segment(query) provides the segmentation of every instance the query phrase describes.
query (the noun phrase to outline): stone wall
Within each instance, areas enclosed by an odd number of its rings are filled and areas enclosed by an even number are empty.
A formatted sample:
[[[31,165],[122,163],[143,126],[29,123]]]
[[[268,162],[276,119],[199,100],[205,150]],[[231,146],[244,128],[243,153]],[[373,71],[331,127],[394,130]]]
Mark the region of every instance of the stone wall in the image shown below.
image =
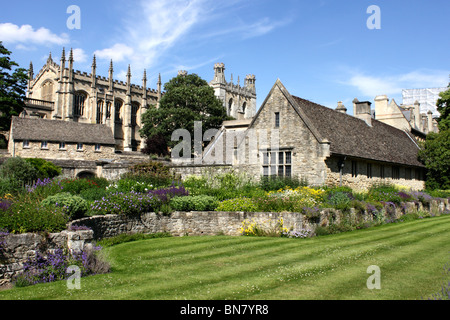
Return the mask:
[[[69,160],[69,159],[76,160],[93,160],[93,161],[104,158],[111,159],[117,159],[118,157],[115,153],[115,146],[101,145],[98,151],[95,150],[95,144],[83,144],[83,148],[80,150],[77,149],[77,143],[72,143],[66,142],[64,148],[60,148],[59,142],[47,141],[47,147],[42,148],[41,141],[29,141],[27,147],[23,147],[23,141],[15,141],[9,144],[9,151],[15,156],[26,158],[56,159]]]
[[[10,234],[0,237],[0,283],[8,281],[14,276],[22,271],[24,262],[28,259],[35,257],[37,251],[43,252],[46,250],[53,250],[59,248],[66,248],[72,251],[81,251],[89,243],[93,242],[93,230],[66,231],[66,230],[59,233],[51,233],[47,235],[34,233],[16,234]]]
[[[384,183],[402,186],[416,190],[423,190],[425,185],[423,169],[401,166],[397,166],[398,170],[398,178],[393,178],[392,172],[393,166],[389,164],[385,164],[378,162],[369,162],[367,161],[347,159],[343,168],[341,177],[338,166],[339,159],[336,157],[331,157],[326,160],[327,170],[326,185],[331,186],[339,186],[341,181],[343,186],[348,186],[357,191],[367,191],[373,184],[380,183]],[[356,162],[357,170],[357,174],[352,173],[352,161]],[[368,173],[369,169],[368,165],[370,165],[371,175]],[[381,174],[381,170],[384,170],[384,178]]]
[[[322,209],[319,216],[314,219],[307,219],[302,213],[283,212],[279,213],[273,212],[218,212],[214,211],[208,212],[174,212],[168,215],[153,213],[146,213],[136,217],[131,217],[123,215],[105,215],[89,217],[73,221],[72,225],[88,227],[93,230],[93,239],[99,239],[111,237],[124,233],[150,233],[167,232],[175,236],[191,235],[195,236],[206,235],[221,235],[238,236],[241,232],[241,228],[245,220],[272,227],[277,225],[279,219],[283,218],[283,226],[291,230],[299,231],[307,229],[314,230],[317,225],[326,226],[333,221],[338,224],[344,213],[335,209]],[[425,207],[420,203],[411,202],[395,208],[383,209],[382,214],[389,218],[397,218],[406,213],[425,211],[437,215],[450,210],[450,205],[448,199],[439,200],[433,200]],[[359,212],[354,208],[350,212],[350,218],[360,222],[372,219],[372,215],[367,212]]]
[[[216,164],[208,165],[200,164],[196,164],[189,162],[182,162],[178,163],[174,163],[168,163],[166,164],[172,171],[174,173],[182,179],[184,179],[191,175],[199,176],[207,174],[208,175],[213,175],[231,172],[233,171],[233,165]]]
[[[70,226],[86,226],[92,230],[66,231],[46,235],[38,234],[12,234],[0,237],[0,285],[22,271],[23,263],[29,258],[35,256],[37,250],[63,248],[67,248],[71,250],[81,250],[87,245],[94,241],[123,234],[145,233],[149,234],[163,232],[167,232],[174,236],[188,236],[218,235],[239,236],[244,222],[256,223],[264,228],[274,230],[282,217],[283,227],[293,231],[309,230],[314,231],[317,226],[327,226],[340,223],[344,216],[354,222],[367,222],[372,220],[373,216],[367,212],[361,212],[352,208],[348,214],[335,209],[322,209],[316,218],[309,219],[300,213],[283,212],[279,213],[268,212],[174,212],[168,215],[157,214],[153,212],[131,217],[124,215],[106,215],[89,217],[70,222]],[[412,213],[420,210],[435,215],[450,211],[449,199],[444,200],[433,200],[425,207],[420,203],[411,202],[401,206],[386,208],[381,212],[387,219],[398,218],[407,213]]]
[[[242,224],[245,220],[252,221],[262,224],[273,225],[277,224],[278,219],[283,218],[285,227],[297,230],[301,230],[308,227],[307,222],[300,213],[270,213],[258,212],[254,213],[242,212],[194,212],[174,212],[169,215],[165,215],[154,213],[146,213],[138,217],[130,217],[122,215],[114,215],[96,216],[80,219],[71,223],[74,225],[90,227],[93,230],[95,239],[99,239],[111,237],[124,233],[150,233],[167,232],[175,236],[180,236],[191,235],[195,236],[206,235],[224,235],[235,236],[240,235]]]

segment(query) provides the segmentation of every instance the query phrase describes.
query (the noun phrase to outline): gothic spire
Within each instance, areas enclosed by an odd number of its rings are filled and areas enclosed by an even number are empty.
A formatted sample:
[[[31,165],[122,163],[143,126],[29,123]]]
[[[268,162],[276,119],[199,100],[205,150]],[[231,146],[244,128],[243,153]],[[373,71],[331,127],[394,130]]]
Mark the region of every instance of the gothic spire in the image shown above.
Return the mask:
[[[52,62],[53,62],[52,57],[52,55],[50,51],[47,61],[47,65],[48,64]]]
[[[65,61],[65,49],[63,46],[61,57],[61,61]]]
[[[92,68],[95,69],[96,69],[96,57],[94,53],[93,59]]]
[[[73,56],[73,49],[71,48],[69,56],[69,62],[73,62],[74,61]]]

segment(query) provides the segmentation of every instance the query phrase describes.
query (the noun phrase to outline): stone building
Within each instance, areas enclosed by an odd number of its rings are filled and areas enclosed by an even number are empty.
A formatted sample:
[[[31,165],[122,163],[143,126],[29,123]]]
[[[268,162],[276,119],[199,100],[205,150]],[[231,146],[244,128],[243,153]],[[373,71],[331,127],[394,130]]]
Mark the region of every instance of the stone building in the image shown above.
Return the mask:
[[[8,149],[12,157],[18,156],[24,158],[40,158],[50,160],[77,160],[96,161],[100,159],[113,159],[117,158],[115,151],[115,139],[109,127],[104,124],[99,125],[79,122],[67,122],[38,118],[31,118],[13,117],[11,125],[9,143]]]
[[[375,182],[387,181],[417,189],[424,188],[424,166],[417,159],[419,147],[413,134],[405,128],[396,128],[372,117],[371,102],[354,100],[354,116],[348,115],[342,103],[334,110],[292,95],[286,89],[278,79],[253,119],[243,128],[242,124],[237,131],[228,123],[230,129],[227,133],[225,125],[221,130],[221,134],[205,151],[205,161],[211,160],[212,148],[217,148],[222,155],[234,155],[218,159],[256,178],[263,176],[274,176],[297,177],[303,179],[314,185],[347,185],[357,189],[365,189]],[[236,136],[219,139],[227,134]],[[217,164],[217,157],[213,157]]]
[[[214,79],[210,82],[210,86],[214,88],[215,94],[222,102],[227,111],[227,115],[228,115],[238,120],[248,119],[253,117],[256,112],[256,93],[255,82],[256,80],[254,75],[247,75],[243,87],[240,84],[240,79],[238,76],[237,84],[233,84],[233,75],[231,75],[231,80],[227,83],[225,76],[225,65],[222,63],[217,63],[214,67]]]
[[[375,98],[375,108],[373,111],[375,119],[400,129],[406,130],[412,133],[418,140],[424,140],[427,134],[431,132],[438,132],[438,124],[431,110],[428,110],[426,114],[422,112],[420,102],[416,101],[411,105],[398,105],[393,98],[390,102],[386,95],[381,95],[376,97]]]
[[[140,136],[139,131],[141,127],[141,115],[147,110],[150,105],[158,105],[163,93],[161,87],[161,77],[159,76],[156,90],[147,88],[147,82],[146,69],[143,73],[142,86],[131,84],[131,69],[129,65],[126,82],[114,80],[113,75],[113,62],[111,61],[107,78],[96,74],[96,59],[94,55],[90,73],[75,71],[72,49],[66,62],[66,54],[63,48],[60,64],[54,62],[50,53],[46,63],[35,76],[33,69],[34,64],[30,63],[26,107],[22,115],[24,117],[41,118],[71,122],[98,124],[103,124],[110,128],[114,136],[117,151],[139,151],[144,145],[145,141]],[[255,75],[250,75],[245,78],[245,84],[242,88],[239,83],[226,82],[224,73],[225,67],[223,63],[219,63],[214,66],[215,75],[210,84],[214,89],[216,95],[227,109],[227,113],[237,119],[251,118],[256,113],[256,100]]]
[[[70,52],[66,68],[66,58],[64,48],[61,57],[60,65],[54,62],[50,54],[46,63],[38,73],[34,75],[32,63],[30,64],[26,106],[23,117],[37,117],[55,120],[106,125],[113,133],[117,150],[128,151],[138,151],[144,143],[139,134],[141,115],[150,105],[156,105],[161,97],[161,82],[159,78],[156,90],[147,88],[147,82],[146,71],[144,70],[142,81],[142,86],[131,84],[131,70],[128,66],[127,79],[126,83],[113,79],[113,64],[111,60],[108,78],[96,75],[96,57],[93,58],[91,73],[74,71],[73,66],[74,62],[72,49]]]

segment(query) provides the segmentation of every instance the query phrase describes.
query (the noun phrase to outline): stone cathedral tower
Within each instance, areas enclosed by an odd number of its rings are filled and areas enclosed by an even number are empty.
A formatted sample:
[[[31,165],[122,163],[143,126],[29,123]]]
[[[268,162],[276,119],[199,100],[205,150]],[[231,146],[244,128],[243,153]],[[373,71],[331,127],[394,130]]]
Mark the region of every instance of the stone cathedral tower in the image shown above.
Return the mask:
[[[227,114],[239,120],[252,118],[256,113],[256,100],[255,75],[247,75],[245,79],[244,86],[241,86],[239,76],[236,84],[233,83],[233,77],[231,74],[231,79],[228,83],[225,78],[225,65],[222,63],[216,63],[214,67],[214,77],[209,86],[213,87],[215,94],[222,102],[227,111]]]
[[[141,127],[141,115],[152,105],[158,106],[163,94],[162,90],[161,75],[159,75],[156,90],[147,88],[147,71],[143,70],[142,86],[131,84],[132,72],[129,64],[125,82],[113,79],[113,61],[111,60],[107,77],[97,75],[97,63],[94,55],[90,74],[74,70],[73,50],[71,49],[67,60],[65,51],[63,48],[59,66],[52,58],[50,53],[46,63],[38,73],[34,74],[32,62],[30,63],[28,87],[27,92],[26,107],[21,116],[104,125],[110,128],[114,136],[116,151],[138,151],[145,146],[145,139],[141,138],[139,131]],[[239,120],[252,118],[256,113],[256,100],[255,75],[247,75],[244,86],[240,86],[239,79],[235,85],[231,76],[231,82],[226,82],[224,72],[225,68],[223,63],[217,63],[214,67],[214,78],[209,84],[215,89],[215,95],[221,100],[229,115]]]
[[[104,124],[111,128],[116,142],[116,150],[125,151],[137,151],[144,146],[144,139],[140,138],[139,130],[141,126],[141,116],[147,109],[149,105],[158,105],[161,95],[161,89],[160,76],[157,85],[157,90],[147,88],[147,75],[145,69],[143,73],[142,86],[131,84],[131,69],[129,65],[126,82],[113,80],[113,62],[111,61],[107,78],[96,75],[97,67],[95,55],[93,59],[90,74],[73,70],[73,51],[71,50],[67,61],[65,52],[63,48],[60,64],[55,63],[50,54],[45,65],[35,76],[32,65],[30,64],[26,106],[23,116],[65,121],[71,121],[95,124]]]

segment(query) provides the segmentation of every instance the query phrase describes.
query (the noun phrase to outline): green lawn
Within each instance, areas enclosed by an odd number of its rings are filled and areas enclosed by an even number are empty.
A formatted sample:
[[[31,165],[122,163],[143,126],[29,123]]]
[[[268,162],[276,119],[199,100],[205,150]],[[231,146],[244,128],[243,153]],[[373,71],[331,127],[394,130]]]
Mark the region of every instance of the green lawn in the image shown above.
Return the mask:
[[[359,299],[368,300],[377,299],[398,300],[426,298],[439,291],[444,280],[443,267],[450,259],[450,215],[407,222],[390,224],[373,228],[334,235],[306,239],[212,236],[159,238],[125,243],[104,249],[112,268],[112,273],[81,278],[81,289],[68,290],[65,281],[8,290],[0,292],[0,299],[192,299],[212,299],[216,300],[233,299],[269,299],[273,300],[306,299]],[[381,289],[368,290],[366,283],[369,276],[366,269],[371,265],[379,265],[381,273]]]

